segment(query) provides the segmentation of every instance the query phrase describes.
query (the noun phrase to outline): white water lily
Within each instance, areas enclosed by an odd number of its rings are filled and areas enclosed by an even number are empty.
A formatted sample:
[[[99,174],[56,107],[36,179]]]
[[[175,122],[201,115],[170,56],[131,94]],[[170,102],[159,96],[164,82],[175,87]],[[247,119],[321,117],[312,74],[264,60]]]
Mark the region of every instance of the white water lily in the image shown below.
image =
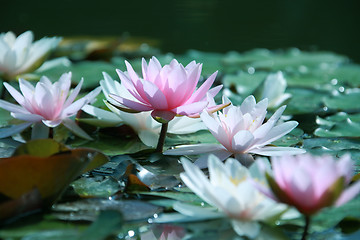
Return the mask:
[[[71,84],[71,73],[64,73],[57,82],[53,83],[45,76],[42,77],[35,87],[29,82],[23,79],[19,79],[19,86],[21,93],[5,81],[4,85],[13,98],[17,101],[19,105],[14,104],[0,99],[0,107],[10,112],[12,117],[24,121],[24,123],[0,129],[0,138],[4,138],[13,135],[22,131],[33,124],[33,129],[32,138],[47,138],[49,129],[62,124],[80,137],[87,139],[92,139],[88,134],[79,127],[76,124],[70,117],[75,115],[83,106],[93,101],[96,96],[100,93],[101,89],[99,87],[78,100],[74,101],[80,91],[83,82],[83,78],[73,91],[68,95]]]
[[[47,56],[52,49],[56,48],[62,38],[55,37],[51,38],[43,38],[37,41],[33,42],[34,37],[32,31],[27,31],[16,37],[14,33],[10,31],[10,32],[0,34],[0,71],[5,79],[9,79],[13,78],[17,75],[25,73],[30,72],[38,68],[45,60]]]
[[[286,79],[284,78],[283,74],[280,70],[279,72],[273,74],[269,74],[265,80],[263,84],[262,90],[261,94],[260,99],[264,99],[267,98],[268,100],[268,108],[276,108],[280,106],[283,102],[291,97],[291,94],[285,92],[287,85]]]
[[[224,108],[222,112],[211,114],[205,111],[201,114],[201,118],[212,134],[222,144],[202,144],[178,146],[174,149],[167,150],[163,154],[170,155],[193,155],[204,154],[194,163],[202,168],[206,168],[207,154],[215,154],[220,160],[224,160],[232,155],[246,166],[252,164],[254,158],[248,153],[266,156],[297,155],[306,151],[298,148],[286,147],[266,146],[288,133],[299,124],[295,121],[290,121],[277,124],[286,106],[280,107],[267,122],[263,123],[267,112],[268,99],[256,103],[254,96],[248,96],[240,106],[231,106]]]
[[[161,124],[153,119],[150,112],[130,113],[122,111],[107,102],[112,102],[115,106],[117,103],[108,94],[115,94],[130,99],[134,98],[119,82],[112,79],[108,74],[103,72],[104,80],[100,80],[100,84],[107,101],[104,101],[106,105],[112,112],[89,105],[86,106],[82,109],[87,113],[98,118],[103,123],[99,123],[105,126],[116,126],[123,124],[130,126],[138,135],[141,141],[148,146],[155,147],[157,143],[159,136]],[[206,127],[199,118],[195,119],[186,117],[176,117],[171,121],[169,122],[168,133],[177,134],[186,134],[206,129]]]
[[[185,172],[180,174],[180,176],[184,183],[197,195],[209,204],[216,208],[230,218],[234,230],[240,235],[244,235],[253,238],[259,234],[261,225],[257,221],[267,221],[281,215],[287,209],[286,205],[277,203],[259,192],[253,185],[252,181],[255,179],[260,182],[265,181],[261,175],[259,170],[255,164],[248,169],[240,164],[236,159],[230,158],[223,164],[217,157],[210,155],[208,158],[209,176],[209,180],[204,174],[195,164],[184,158],[181,159]],[[186,205],[183,205],[181,211],[186,213]],[[190,204],[190,209],[192,212],[192,207]]]

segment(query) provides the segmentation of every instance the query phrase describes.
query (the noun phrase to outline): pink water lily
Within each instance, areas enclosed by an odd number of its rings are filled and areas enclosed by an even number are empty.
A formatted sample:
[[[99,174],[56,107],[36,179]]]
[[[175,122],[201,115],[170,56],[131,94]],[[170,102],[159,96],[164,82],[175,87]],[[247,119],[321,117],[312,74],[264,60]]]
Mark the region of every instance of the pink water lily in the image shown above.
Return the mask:
[[[286,204],[296,207],[302,213],[306,215],[311,215],[316,213],[324,207],[335,206],[339,206],[344,204],[356,196],[360,191],[360,181],[348,186],[354,173],[354,164],[348,154],[337,160],[331,156],[313,156],[309,154],[302,154],[304,155],[275,157],[272,158],[273,170],[273,174],[267,173],[267,177],[270,189],[259,188],[266,194],[273,199]]]
[[[75,99],[79,93],[83,82],[83,78],[72,92],[68,95],[71,84],[71,73],[65,73],[60,77],[59,81],[52,83],[47,77],[43,76],[35,87],[29,82],[23,79],[19,79],[19,85],[21,93],[9,84],[5,82],[4,85],[13,98],[17,101],[20,106],[0,99],[0,107],[10,112],[12,117],[26,122],[9,128],[4,128],[0,130],[0,137],[2,138],[10,136],[21,131],[35,123],[38,127],[39,123],[52,128],[57,126],[61,123],[78,135],[88,139],[92,139],[74,123],[69,117],[73,116],[85,105],[92,101],[100,92],[102,88],[99,87],[83,97],[74,102]]]
[[[142,79],[137,75],[130,64],[126,60],[127,73],[117,70],[119,76],[122,84],[136,100],[129,99],[115,94],[110,94],[111,97],[119,103],[118,107],[122,108],[129,111],[134,110],[139,112],[146,111],[150,111],[153,118],[161,122],[167,122],[171,120],[177,115],[182,115],[189,116],[200,113],[208,105],[207,94],[213,97],[219,92],[222,86],[218,86],[210,89],[218,72],[213,73],[196,91],[196,87],[200,78],[202,64],[191,62],[185,67],[174,59],[170,64],[162,67],[159,61],[153,56],[148,63],[142,58]]]
[[[125,87],[121,85],[118,81],[113,80],[108,74],[103,72],[104,79],[100,81],[101,88],[106,98],[105,104],[112,112],[89,105],[84,106],[82,110],[85,112],[98,118],[95,124],[113,127],[123,124],[130,126],[138,135],[141,141],[147,146],[156,147],[161,127],[161,124],[152,118],[150,112],[130,113],[122,111],[115,107],[108,102],[115,102],[109,95],[110,93],[129,98],[130,99],[136,99],[129,94]],[[173,134],[187,134],[206,129],[206,127],[202,122],[200,118],[179,117],[175,117],[169,124],[167,132]],[[209,105],[213,105],[212,101]]]
[[[256,103],[254,96],[248,96],[240,106],[230,106],[223,109],[223,112],[218,112],[214,114],[209,114],[206,110],[201,114],[201,118],[212,134],[222,144],[203,144],[178,146],[174,149],[167,150],[163,154],[172,155],[194,155],[207,153],[199,158],[195,163],[199,166],[203,168],[207,166],[206,161],[208,153],[216,155],[219,159],[224,160],[232,155],[245,165],[251,164],[253,159],[248,153],[266,156],[274,156],[304,153],[305,151],[298,148],[286,147],[266,146],[285,135],[295,128],[298,124],[295,120],[277,124],[286,106],[283,106],[276,111],[269,120],[264,123],[265,118],[267,111],[268,100],[266,99]]]

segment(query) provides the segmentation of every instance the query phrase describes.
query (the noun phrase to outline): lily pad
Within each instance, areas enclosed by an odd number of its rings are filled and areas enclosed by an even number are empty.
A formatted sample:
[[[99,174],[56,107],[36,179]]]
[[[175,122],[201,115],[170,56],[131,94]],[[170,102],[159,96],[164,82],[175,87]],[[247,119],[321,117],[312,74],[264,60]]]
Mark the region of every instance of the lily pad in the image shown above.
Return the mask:
[[[360,114],[349,114],[342,112],[335,115],[327,117],[328,118],[324,119],[317,117],[316,122],[321,126],[315,130],[314,135],[322,137],[360,137]]]
[[[350,138],[342,138],[336,137],[338,138],[316,138],[304,139],[303,147],[306,151],[316,155],[330,154],[336,156],[341,156],[345,154],[350,154],[352,159],[355,161],[356,171],[360,171],[360,139]]]
[[[71,183],[71,185],[74,189],[76,193],[80,195],[82,197],[109,197],[111,196],[120,190],[120,185],[118,181],[111,177],[99,177],[93,178],[83,177]]]
[[[236,93],[244,97],[245,97],[254,93],[254,92],[265,79],[269,73],[258,71],[251,73],[240,71],[242,72],[239,72],[235,75],[229,75],[229,74],[224,76],[223,81],[224,86],[234,93]]]
[[[89,142],[79,139],[70,143],[71,146],[76,147],[84,147],[95,148],[100,150],[104,153],[110,156],[114,156],[116,155],[133,153],[150,148],[143,144],[139,139],[132,137],[127,138],[126,136],[112,136],[103,134],[99,134],[98,138],[94,141]]]
[[[325,65],[337,65],[345,62],[349,60],[346,57],[329,52],[311,52],[301,51],[295,48],[286,50],[270,51],[266,49],[257,49],[233,56],[235,55],[233,54],[228,62],[232,62],[238,65],[243,66],[245,65],[253,67],[256,69],[265,69],[273,71],[284,70],[289,71],[306,72],[311,69],[318,68]]]
[[[99,80],[103,79],[102,72],[107,72],[112,78],[116,79],[117,75],[116,74],[116,66],[112,65],[112,64],[100,61],[82,61],[84,62],[74,63],[67,67],[65,66],[61,66],[36,73],[40,76],[46,76],[53,81],[57,81],[62,74],[66,72],[72,72],[72,82],[76,84],[80,82],[81,78],[84,78],[84,82],[82,88],[83,89],[92,89],[99,86]]]
[[[161,212],[161,208],[152,204],[137,200],[123,200],[121,201],[105,199],[87,199],[66,203],[58,203],[53,206],[54,215],[57,219],[69,221],[94,221],[97,217],[99,211],[108,211],[106,210],[118,211],[123,214],[124,220],[129,221],[146,220],[156,214]]]
[[[324,108],[323,98],[328,96],[328,93],[323,91],[313,90],[315,89],[295,88],[288,88],[287,92],[289,92],[292,96],[292,97],[289,102],[285,111],[286,114],[300,114],[315,113],[327,111],[328,110]]]
[[[324,100],[325,106],[331,109],[341,110],[352,111],[358,112],[360,108],[360,100],[359,102],[360,96],[360,92],[357,88],[357,90],[346,92],[343,94],[338,94],[333,96],[325,97]]]

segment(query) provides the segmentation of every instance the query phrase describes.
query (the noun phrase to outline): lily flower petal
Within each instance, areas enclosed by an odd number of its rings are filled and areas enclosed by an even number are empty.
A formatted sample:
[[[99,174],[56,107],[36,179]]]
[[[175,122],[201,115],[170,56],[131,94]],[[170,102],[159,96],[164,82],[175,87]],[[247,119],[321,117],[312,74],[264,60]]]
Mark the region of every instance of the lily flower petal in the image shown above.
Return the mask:
[[[260,225],[257,221],[267,221],[280,215],[286,210],[286,206],[275,202],[265,196],[252,186],[252,171],[243,166],[234,159],[230,158],[224,164],[216,157],[212,155],[208,157],[209,174],[210,172],[209,180],[195,164],[184,158],[181,159],[185,172],[181,173],[180,176],[184,183],[197,195],[209,204],[216,208],[230,218],[234,229],[239,235],[254,238],[260,233]],[[184,214],[192,216],[188,211],[183,211]]]
[[[287,134],[299,124],[295,121],[291,121],[277,124],[286,106],[279,108],[267,122],[263,123],[266,114],[267,98],[257,103],[253,96],[248,96],[239,107],[230,105],[219,112],[212,114],[204,109],[200,116],[204,123],[212,134],[223,146],[228,152],[228,156],[234,155],[238,159],[245,164],[251,164],[254,159],[247,154],[249,153],[270,156],[275,156],[293,154],[300,154],[306,151],[298,148],[284,147],[271,147],[267,145]],[[206,145],[199,144],[181,147],[180,145],[163,153],[169,155],[199,153],[218,154],[219,147],[212,149]],[[223,98],[223,104],[228,104],[230,100]],[[219,159],[226,160],[221,157],[226,155],[222,154]]]
[[[82,79],[72,93],[67,98],[71,82],[71,73],[65,73],[60,77],[59,81],[52,83],[47,77],[42,77],[35,87],[28,81],[21,79],[20,78],[19,83],[22,94],[20,93],[7,83],[3,83],[5,87],[20,105],[16,105],[0,99],[0,108],[10,111],[12,117],[28,122],[29,124],[25,125],[21,125],[18,129],[24,130],[21,127],[33,125],[33,132],[32,136],[42,136],[45,134],[36,134],[37,130],[45,132],[39,125],[39,123],[46,125],[48,127],[55,127],[62,123],[66,124],[68,128],[72,129],[77,135],[85,137],[87,139],[91,139],[85,132],[71,122],[68,118],[74,115],[84,106],[92,101],[101,91],[100,86],[82,98],[73,103],[80,90],[83,81]]]
[[[4,33],[0,34],[0,71],[5,79],[11,80],[17,75],[26,73],[34,70],[39,67],[46,59],[46,55],[55,48],[56,48],[62,38],[44,38],[40,40],[33,42],[33,33],[30,31],[26,31],[17,37],[11,32]]]
[[[128,76],[124,72],[117,70],[119,76],[124,86],[134,99],[130,99],[110,92],[110,96],[121,105],[137,111],[152,111],[152,116],[157,120],[164,121],[171,121],[175,115],[182,115],[187,116],[196,114],[202,111],[208,104],[206,95],[215,79],[217,72],[213,74],[195,91],[196,85],[200,77],[201,65],[194,63],[189,64],[185,67],[179,63],[174,59],[170,64],[162,67],[158,60],[152,56],[148,65],[144,59],[142,61],[142,69],[143,79],[140,79],[133,69],[131,65],[126,61],[127,72]],[[218,87],[210,93],[213,95],[219,91],[221,87]]]

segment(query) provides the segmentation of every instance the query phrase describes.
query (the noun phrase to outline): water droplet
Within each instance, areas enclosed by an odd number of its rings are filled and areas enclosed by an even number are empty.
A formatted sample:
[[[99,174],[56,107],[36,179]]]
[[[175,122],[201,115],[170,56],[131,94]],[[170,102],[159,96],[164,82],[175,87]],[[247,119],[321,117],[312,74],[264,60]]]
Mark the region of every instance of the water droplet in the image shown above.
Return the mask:
[[[158,218],[158,214],[155,213],[153,216],[153,218]]]
[[[311,135],[310,135],[306,133],[304,133],[303,136],[303,138],[311,138]]]
[[[342,86],[341,87],[340,86],[338,90],[340,91],[338,92],[344,92],[345,90],[346,89]]]
[[[250,74],[254,74],[255,72],[255,68],[253,67],[249,67],[248,70],[249,75]]]
[[[331,82],[332,85],[336,85],[338,82],[338,80],[336,79],[332,79]]]
[[[326,107],[323,107],[323,111],[328,111],[328,107],[324,106]]]
[[[128,236],[131,237],[135,236],[135,232],[133,230],[129,230],[128,232]]]
[[[306,66],[302,65],[298,67],[298,71],[301,73],[307,73],[308,72],[308,68]]]
[[[204,207],[205,203],[203,202],[201,202],[201,206]]]

